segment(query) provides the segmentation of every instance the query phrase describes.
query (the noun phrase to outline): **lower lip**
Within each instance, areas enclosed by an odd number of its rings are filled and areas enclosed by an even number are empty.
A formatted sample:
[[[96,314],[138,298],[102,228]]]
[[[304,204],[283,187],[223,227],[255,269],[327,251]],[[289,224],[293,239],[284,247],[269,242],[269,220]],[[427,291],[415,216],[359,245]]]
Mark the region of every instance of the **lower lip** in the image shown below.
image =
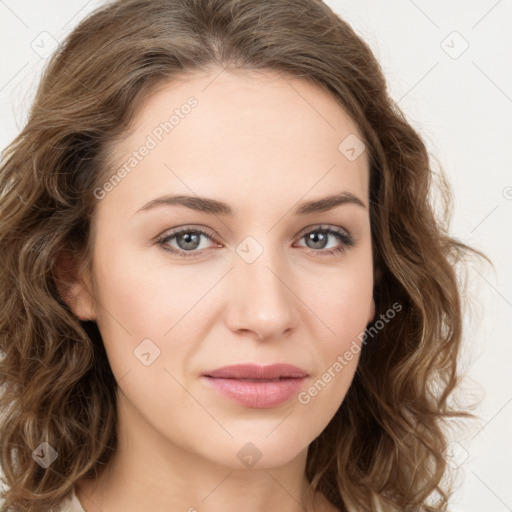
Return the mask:
[[[254,408],[270,408],[275,407],[285,402],[298,393],[306,377],[298,378],[288,378],[277,381],[261,381],[257,382],[238,379],[219,378],[215,378],[203,376],[210,386],[225,396],[247,407]]]

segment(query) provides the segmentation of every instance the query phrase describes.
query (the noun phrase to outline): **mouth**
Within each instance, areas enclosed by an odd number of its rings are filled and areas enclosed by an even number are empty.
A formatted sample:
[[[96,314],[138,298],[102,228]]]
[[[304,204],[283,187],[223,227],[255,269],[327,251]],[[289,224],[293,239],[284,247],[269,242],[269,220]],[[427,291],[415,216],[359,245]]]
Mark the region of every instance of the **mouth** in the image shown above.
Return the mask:
[[[251,378],[237,379],[231,378],[231,380],[236,380],[248,382],[278,382],[285,379],[291,378],[293,377],[279,377],[281,378],[271,379],[257,379]],[[220,378],[218,377],[209,377],[212,378]],[[230,377],[226,377],[227,380]]]
[[[298,393],[308,375],[305,371],[295,366],[287,364],[277,364],[266,366],[260,366],[252,364],[243,364],[224,367],[203,374],[202,378],[205,383],[224,397],[234,401],[246,407],[262,409],[275,407],[285,402]]]
[[[300,378],[305,377],[309,374],[300,368],[289,364],[275,364],[264,366],[259,366],[255,364],[238,364],[224,367],[204,373],[205,377],[245,380],[278,380],[288,378]]]

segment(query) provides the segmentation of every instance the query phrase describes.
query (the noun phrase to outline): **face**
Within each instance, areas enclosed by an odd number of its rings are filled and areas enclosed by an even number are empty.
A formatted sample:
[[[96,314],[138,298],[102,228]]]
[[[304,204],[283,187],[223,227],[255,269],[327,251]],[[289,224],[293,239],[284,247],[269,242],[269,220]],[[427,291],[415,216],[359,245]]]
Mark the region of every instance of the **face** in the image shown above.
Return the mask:
[[[357,127],[329,94],[300,79],[284,78],[274,72],[216,72],[163,86],[144,103],[134,119],[132,132],[114,149],[117,177],[101,185],[94,221],[94,260],[90,293],[76,293],[76,315],[96,320],[119,388],[120,429],[141,428],[169,451],[172,447],[230,467],[248,466],[248,455],[259,459],[258,468],[281,465],[302,454],[327,425],[344,399],[359,360],[360,335],[374,315],[372,254],[368,201],[369,170],[367,155],[360,147],[361,135]],[[339,200],[330,204],[305,205],[336,194]],[[231,365],[258,365],[224,370]],[[180,201],[169,196],[190,196]]]

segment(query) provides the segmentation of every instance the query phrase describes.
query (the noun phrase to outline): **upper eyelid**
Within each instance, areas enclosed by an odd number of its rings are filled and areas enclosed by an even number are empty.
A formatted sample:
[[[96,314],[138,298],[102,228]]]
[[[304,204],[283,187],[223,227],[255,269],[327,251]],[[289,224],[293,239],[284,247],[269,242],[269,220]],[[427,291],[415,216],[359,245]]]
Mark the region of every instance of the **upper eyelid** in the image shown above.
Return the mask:
[[[166,231],[160,235],[159,234],[156,238],[160,240],[166,238],[173,237],[177,235],[181,232],[189,232],[193,231],[198,232],[202,235],[208,235],[212,239],[217,239],[217,237],[213,231],[208,228],[204,227],[197,227],[193,225],[186,225],[184,226],[180,226],[176,228],[172,228],[171,230]]]
[[[304,228],[297,233],[296,237],[300,236],[301,237],[310,232],[324,229],[327,230],[342,231],[348,236],[353,237],[350,231],[343,227],[330,224],[323,224],[314,224],[305,228]]]
[[[212,239],[212,241],[218,242],[218,238],[212,230],[203,226],[189,225],[186,225],[173,228],[169,231],[165,232],[157,237],[158,240],[175,237],[181,232],[195,231],[200,232],[201,235],[206,235]],[[324,229],[326,230],[341,231],[352,240],[354,237],[350,231],[343,227],[323,223],[325,224],[313,224],[302,229],[294,236],[294,239],[302,237],[311,232]]]

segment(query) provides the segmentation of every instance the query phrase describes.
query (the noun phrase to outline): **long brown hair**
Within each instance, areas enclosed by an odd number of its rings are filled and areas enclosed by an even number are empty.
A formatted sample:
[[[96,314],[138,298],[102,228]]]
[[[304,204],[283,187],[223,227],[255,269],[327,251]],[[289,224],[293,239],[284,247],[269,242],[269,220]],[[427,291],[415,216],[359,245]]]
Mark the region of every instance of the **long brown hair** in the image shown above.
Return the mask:
[[[5,150],[0,175],[0,328],[1,440],[0,461],[8,488],[4,495],[6,507],[24,511],[45,511],[63,501],[78,478],[97,476],[109,464],[116,449],[116,385],[96,323],[77,319],[59,293],[57,269],[63,255],[79,259],[81,270],[90,269],[92,251],[90,229],[97,201],[93,192],[112,174],[110,149],[127,128],[136,110],[155,88],[194,71],[228,68],[272,70],[308,80],[333,96],[359,126],[370,158],[370,210],[375,268],[376,319],[396,302],[401,303],[400,321],[389,322],[362,351],[357,371],[341,408],[309,449],[306,470],[309,481],[341,510],[445,511],[450,491],[443,482],[448,469],[443,453],[447,445],[446,419],[467,413],[451,407],[449,399],[459,380],[458,355],[462,337],[462,294],[455,267],[471,254],[487,257],[448,235],[451,189],[441,172],[437,189],[445,210],[437,213],[431,199],[435,175],[424,143],[388,93],[382,70],[367,44],[321,0],[118,0],[96,10],[78,25],[48,61],[25,127]],[[35,461],[33,452],[45,441],[59,454],[47,470]]]

